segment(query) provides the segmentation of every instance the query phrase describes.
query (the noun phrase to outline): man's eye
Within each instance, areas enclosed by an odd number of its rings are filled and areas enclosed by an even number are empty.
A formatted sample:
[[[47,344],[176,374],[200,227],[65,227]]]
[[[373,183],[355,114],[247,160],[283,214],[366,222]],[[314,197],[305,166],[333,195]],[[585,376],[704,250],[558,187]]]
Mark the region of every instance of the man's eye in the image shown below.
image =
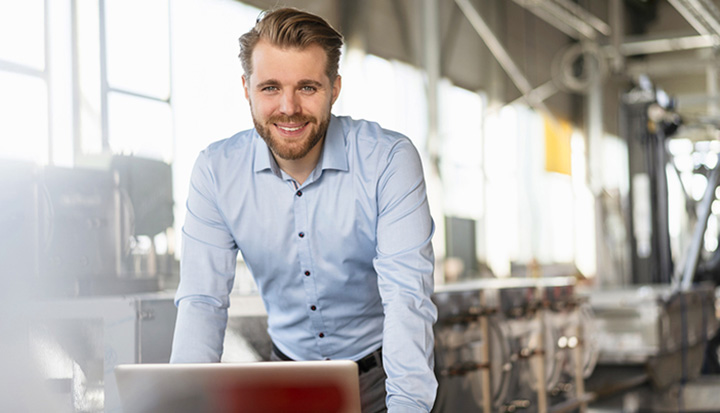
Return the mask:
[[[311,93],[316,91],[317,89],[316,87],[312,86],[303,86],[301,89],[301,91],[308,93]]]
[[[278,90],[279,89],[275,86],[266,86],[261,89],[261,91],[266,92],[273,92]]]

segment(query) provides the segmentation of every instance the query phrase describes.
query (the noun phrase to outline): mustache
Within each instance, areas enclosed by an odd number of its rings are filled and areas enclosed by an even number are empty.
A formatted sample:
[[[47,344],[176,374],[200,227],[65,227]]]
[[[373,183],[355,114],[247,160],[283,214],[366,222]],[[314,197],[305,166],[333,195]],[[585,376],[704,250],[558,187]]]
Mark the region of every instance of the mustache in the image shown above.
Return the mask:
[[[290,116],[280,115],[275,115],[268,118],[267,123],[317,123],[317,118],[313,116],[307,115],[294,115]]]

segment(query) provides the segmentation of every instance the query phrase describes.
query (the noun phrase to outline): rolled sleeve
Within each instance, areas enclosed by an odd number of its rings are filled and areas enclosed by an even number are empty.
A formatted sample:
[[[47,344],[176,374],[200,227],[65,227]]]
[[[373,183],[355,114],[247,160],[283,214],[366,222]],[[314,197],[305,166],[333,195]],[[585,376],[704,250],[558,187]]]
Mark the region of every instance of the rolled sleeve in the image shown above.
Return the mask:
[[[408,140],[400,140],[389,153],[387,166],[383,170],[378,183],[377,255],[374,262],[385,314],[383,348],[384,364],[388,378],[386,386],[388,391],[387,405],[390,412],[428,412],[432,408],[437,388],[437,383],[433,370],[434,363],[433,354],[434,339],[432,327],[437,317],[437,311],[432,301],[434,256],[431,242],[434,226],[429,210],[421,164],[416,150]]]

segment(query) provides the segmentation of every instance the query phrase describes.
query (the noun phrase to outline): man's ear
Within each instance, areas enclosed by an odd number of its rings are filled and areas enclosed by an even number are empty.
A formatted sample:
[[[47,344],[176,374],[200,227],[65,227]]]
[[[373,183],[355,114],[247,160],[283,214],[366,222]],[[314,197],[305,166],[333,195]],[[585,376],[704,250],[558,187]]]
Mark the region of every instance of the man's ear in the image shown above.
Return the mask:
[[[245,97],[248,101],[249,99],[249,92],[248,94],[249,80],[247,79],[247,75],[243,74],[242,77],[242,81]]]
[[[337,99],[339,96],[342,84],[341,77],[340,75],[337,75],[333,83],[332,92],[332,100],[331,104],[334,104]]]

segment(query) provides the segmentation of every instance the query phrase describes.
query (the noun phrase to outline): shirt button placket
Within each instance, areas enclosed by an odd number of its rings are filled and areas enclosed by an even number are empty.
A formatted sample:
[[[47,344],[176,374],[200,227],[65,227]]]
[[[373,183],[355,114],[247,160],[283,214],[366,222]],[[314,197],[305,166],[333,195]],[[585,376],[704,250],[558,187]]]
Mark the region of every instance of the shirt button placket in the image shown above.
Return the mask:
[[[308,221],[307,206],[308,198],[303,190],[297,189],[294,194],[294,208],[299,259],[299,263],[301,267],[303,276],[306,304],[309,311],[310,324],[318,339],[322,339],[323,343],[327,333],[323,324],[319,308],[316,303],[318,302],[317,291],[315,283],[315,277],[311,277],[312,273],[314,272],[310,258],[312,254],[310,250],[312,244],[308,236],[308,231],[312,230]],[[326,344],[319,344],[321,354],[327,354]]]

